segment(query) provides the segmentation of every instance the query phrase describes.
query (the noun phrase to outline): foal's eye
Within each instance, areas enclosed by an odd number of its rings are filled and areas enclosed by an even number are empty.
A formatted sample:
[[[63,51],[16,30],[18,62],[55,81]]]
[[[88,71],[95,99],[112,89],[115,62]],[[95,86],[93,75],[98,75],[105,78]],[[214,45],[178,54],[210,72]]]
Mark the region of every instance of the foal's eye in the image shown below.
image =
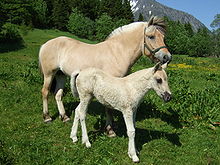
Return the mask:
[[[161,78],[157,78],[159,79],[156,79],[157,83],[161,84],[162,83],[162,79]]]
[[[155,36],[149,36],[147,37],[151,40],[155,39]]]

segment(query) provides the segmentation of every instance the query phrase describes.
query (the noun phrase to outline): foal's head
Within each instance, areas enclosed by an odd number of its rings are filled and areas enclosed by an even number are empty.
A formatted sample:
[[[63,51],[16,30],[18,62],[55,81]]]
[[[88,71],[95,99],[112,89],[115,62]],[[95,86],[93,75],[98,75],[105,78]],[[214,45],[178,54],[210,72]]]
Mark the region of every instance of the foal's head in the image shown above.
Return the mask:
[[[168,63],[170,62],[172,57],[166,46],[164,42],[164,38],[166,25],[165,24],[164,19],[156,17],[151,17],[151,18],[148,23],[144,30],[144,46],[143,53],[156,62],[160,62],[163,64],[168,62]]]
[[[161,66],[161,64],[157,63],[152,70],[153,75],[151,81],[151,86],[154,91],[155,89],[155,91],[159,97],[163,98],[164,101],[167,102],[171,100],[171,92],[169,88],[167,75],[164,69],[167,67],[167,63],[166,63]]]

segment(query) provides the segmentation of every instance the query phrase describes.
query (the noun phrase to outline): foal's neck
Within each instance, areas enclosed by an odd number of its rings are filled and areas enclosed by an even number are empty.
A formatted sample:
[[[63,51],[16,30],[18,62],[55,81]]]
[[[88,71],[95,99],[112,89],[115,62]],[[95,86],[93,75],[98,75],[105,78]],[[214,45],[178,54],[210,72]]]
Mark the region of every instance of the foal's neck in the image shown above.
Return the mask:
[[[143,97],[151,88],[151,81],[152,77],[151,68],[147,69],[144,69],[136,72],[128,76],[127,77],[127,78],[133,89],[135,89],[136,93],[137,96],[139,97]]]

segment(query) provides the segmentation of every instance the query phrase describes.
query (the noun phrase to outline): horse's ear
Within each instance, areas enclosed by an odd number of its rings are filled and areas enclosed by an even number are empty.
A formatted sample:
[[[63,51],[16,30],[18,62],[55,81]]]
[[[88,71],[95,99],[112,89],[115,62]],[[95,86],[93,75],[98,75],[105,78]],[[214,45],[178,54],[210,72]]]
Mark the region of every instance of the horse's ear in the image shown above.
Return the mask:
[[[168,62],[167,62],[161,66],[163,68],[161,69],[166,69],[168,65]]]
[[[152,25],[153,25],[154,20],[154,16],[151,16],[148,22],[148,27]]]
[[[157,71],[162,69],[161,64],[159,61],[154,67],[153,69],[153,73],[155,73]]]

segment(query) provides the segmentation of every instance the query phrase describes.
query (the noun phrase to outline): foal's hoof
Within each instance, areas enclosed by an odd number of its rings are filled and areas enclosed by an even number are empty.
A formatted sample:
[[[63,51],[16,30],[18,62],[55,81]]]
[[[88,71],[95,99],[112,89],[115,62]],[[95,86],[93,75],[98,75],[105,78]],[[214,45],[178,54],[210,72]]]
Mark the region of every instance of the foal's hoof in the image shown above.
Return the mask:
[[[106,134],[107,136],[112,138],[115,137],[116,137],[116,133],[114,131],[111,127],[112,126],[107,126],[106,129]]]
[[[71,137],[71,138],[74,144],[75,143],[78,141],[77,137]]]
[[[139,163],[140,161],[138,157],[137,156],[137,155],[130,156],[132,155],[128,154],[130,158],[131,158],[134,163]]]

